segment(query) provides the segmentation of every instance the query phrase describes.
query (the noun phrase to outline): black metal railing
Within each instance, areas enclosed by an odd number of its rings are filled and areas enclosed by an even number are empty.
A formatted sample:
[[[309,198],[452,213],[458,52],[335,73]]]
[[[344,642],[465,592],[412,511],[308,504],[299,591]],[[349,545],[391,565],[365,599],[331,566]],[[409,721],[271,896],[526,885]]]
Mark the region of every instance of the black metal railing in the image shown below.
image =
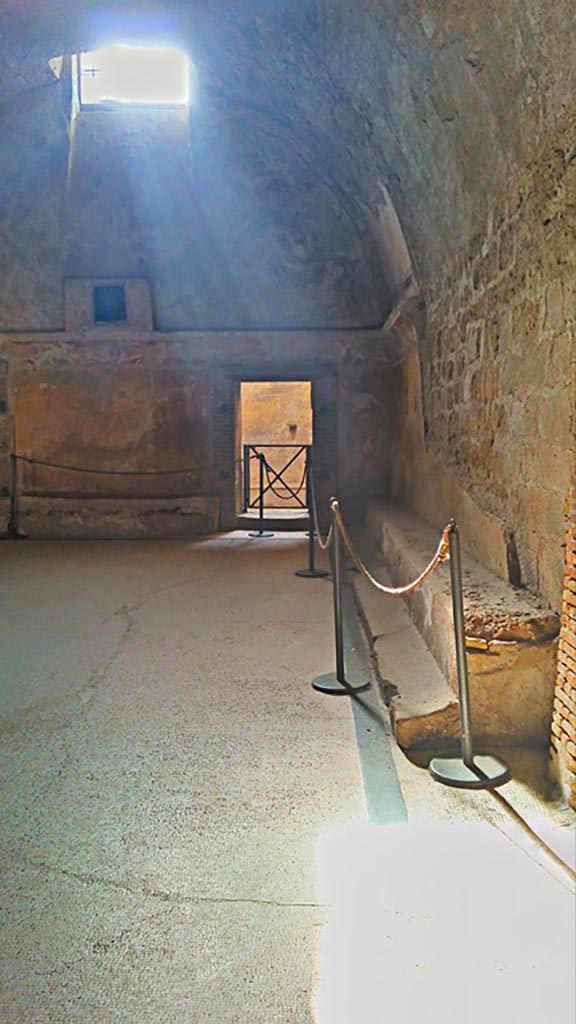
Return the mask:
[[[307,444],[244,444],[243,449],[243,513],[256,507],[260,510],[287,508],[307,510],[309,504],[307,468],[311,446]]]

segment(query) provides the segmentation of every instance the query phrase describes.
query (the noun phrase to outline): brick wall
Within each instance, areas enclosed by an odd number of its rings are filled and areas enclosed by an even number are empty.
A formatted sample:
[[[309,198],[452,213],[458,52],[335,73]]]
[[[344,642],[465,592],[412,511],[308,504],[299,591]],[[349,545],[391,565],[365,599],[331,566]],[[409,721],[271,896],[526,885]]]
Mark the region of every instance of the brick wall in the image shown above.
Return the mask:
[[[567,524],[565,574],[557,676],[552,727],[552,739],[553,755],[557,773],[565,790],[570,805],[576,810],[576,490],[572,492]]]

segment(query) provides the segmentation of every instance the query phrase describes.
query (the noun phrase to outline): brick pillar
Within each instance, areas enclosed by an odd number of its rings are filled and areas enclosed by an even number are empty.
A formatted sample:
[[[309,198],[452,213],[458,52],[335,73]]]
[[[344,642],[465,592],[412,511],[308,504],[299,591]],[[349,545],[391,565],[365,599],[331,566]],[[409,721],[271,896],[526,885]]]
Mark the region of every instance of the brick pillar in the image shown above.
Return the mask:
[[[552,726],[552,741],[554,769],[571,807],[576,808],[576,489],[570,493],[566,539],[566,556],[558,662]]]

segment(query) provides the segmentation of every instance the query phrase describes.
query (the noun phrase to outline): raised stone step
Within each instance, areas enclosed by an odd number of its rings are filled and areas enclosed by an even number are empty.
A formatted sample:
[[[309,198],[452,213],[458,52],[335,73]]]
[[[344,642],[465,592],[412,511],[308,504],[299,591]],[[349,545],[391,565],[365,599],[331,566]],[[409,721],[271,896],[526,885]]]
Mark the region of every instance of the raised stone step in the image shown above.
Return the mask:
[[[289,509],[285,510],[265,509],[265,529],[278,532],[300,532],[309,530],[309,519],[308,512],[304,509]],[[258,530],[259,518],[258,512],[253,510],[239,514],[236,524],[236,529],[251,531]]]
[[[536,597],[503,581],[463,552],[463,581],[470,689],[475,734],[480,742],[501,743],[547,743],[550,734],[559,616],[541,604]],[[444,742],[457,736],[458,719],[456,699],[457,685],[448,564],[442,566],[418,591],[404,599],[410,618],[436,661],[442,681],[432,671],[407,681],[395,712],[398,741],[405,747]],[[373,500],[367,510],[368,531],[381,554],[387,575],[394,586],[403,585],[418,576],[429,562],[438,545],[439,532],[408,511]],[[386,598],[375,591],[373,600],[401,601],[397,598]],[[375,646],[380,662],[386,656]],[[379,668],[386,677],[385,663]],[[407,634],[412,646],[416,640]]]
[[[459,721],[458,706],[452,691],[418,629],[411,621],[403,600],[379,593],[363,575],[355,574],[352,579],[363,613],[381,681],[390,698],[389,707],[394,732],[401,747],[408,749],[414,747],[431,746],[457,738]],[[391,585],[390,577],[382,566],[376,566],[378,553],[374,547],[363,548],[362,554],[379,582]]]

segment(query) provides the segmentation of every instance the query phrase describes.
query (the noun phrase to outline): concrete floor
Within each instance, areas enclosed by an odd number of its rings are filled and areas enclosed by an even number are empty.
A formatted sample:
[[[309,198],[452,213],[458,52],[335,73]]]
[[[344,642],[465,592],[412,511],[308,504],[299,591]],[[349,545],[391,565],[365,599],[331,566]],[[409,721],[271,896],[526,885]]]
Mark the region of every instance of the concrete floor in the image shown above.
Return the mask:
[[[8,543],[3,546],[2,620],[5,630],[2,695],[3,848],[1,1024],[329,1024],[503,1022],[572,1024],[572,905],[567,880],[490,822],[477,806],[441,789],[393,748],[386,725],[378,721],[374,688],[364,704],[317,695],[309,680],[333,667],[330,583],[297,579],[292,572],[306,562],[306,542],[293,534],[255,542],[237,534],[198,542]],[[350,657],[367,663],[356,639]],[[377,816],[369,809],[383,805],[388,814]],[[408,809],[406,816],[394,764]]]

